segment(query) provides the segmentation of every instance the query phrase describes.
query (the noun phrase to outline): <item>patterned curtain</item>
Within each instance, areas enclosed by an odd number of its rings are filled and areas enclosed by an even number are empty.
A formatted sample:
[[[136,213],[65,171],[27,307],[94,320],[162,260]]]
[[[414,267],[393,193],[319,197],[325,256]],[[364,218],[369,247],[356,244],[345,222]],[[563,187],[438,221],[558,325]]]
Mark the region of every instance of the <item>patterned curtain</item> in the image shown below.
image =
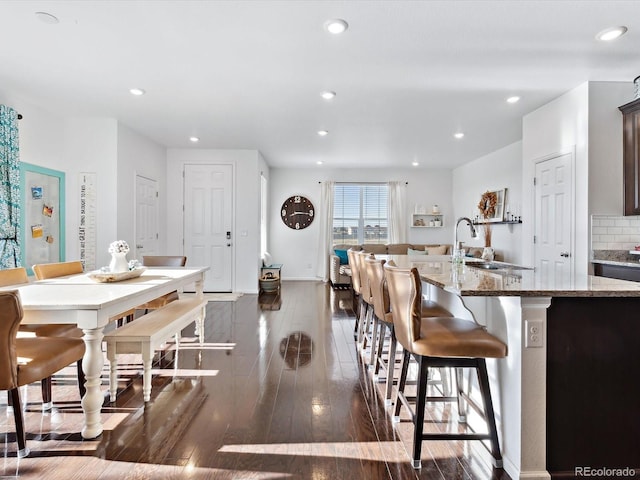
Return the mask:
[[[19,142],[18,135],[18,116],[16,110],[0,104],[0,270],[20,266],[19,226],[20,206]]]

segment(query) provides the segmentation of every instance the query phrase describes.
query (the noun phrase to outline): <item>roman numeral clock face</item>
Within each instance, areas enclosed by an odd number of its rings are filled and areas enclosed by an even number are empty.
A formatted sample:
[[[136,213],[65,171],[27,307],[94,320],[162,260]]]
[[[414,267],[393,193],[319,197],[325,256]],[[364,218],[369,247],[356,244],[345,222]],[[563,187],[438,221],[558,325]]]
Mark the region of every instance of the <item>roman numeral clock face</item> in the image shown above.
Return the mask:
[[[315,210],[313,204],[305,197],[297,195],[290,197],[286,200],[284,202],[281,209],[281,220],[289,227],[297,230],[307,228],[312,222],[315,215]]]

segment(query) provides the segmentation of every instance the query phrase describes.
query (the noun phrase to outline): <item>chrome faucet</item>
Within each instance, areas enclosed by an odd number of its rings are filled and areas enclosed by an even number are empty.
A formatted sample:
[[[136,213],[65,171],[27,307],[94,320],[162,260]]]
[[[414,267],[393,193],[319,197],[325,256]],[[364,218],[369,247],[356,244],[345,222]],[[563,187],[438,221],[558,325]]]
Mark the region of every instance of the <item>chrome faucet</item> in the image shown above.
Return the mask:
[[[454,255],[456,250],[461,250],[461,241],[459,245],[457,238],[458,238],[458,226],[462,221],[466,221],[470,228],[471,238],[478,238],[477,232],[472,222],[472,220],[467,217],[461,217],[457,219],[457,221],[454,230]]]

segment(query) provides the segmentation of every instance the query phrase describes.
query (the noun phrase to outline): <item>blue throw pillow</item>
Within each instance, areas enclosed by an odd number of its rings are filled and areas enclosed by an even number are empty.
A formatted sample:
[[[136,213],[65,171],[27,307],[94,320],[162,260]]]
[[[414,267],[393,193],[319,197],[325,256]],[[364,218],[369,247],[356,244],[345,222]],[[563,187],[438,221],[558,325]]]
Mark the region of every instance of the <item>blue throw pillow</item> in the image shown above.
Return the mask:
[[[339,257],[340,261],[340,265],[347,265],[348,263],[348,257],[347,250],[343,250],[335,249],[334,251],[337,256]]]

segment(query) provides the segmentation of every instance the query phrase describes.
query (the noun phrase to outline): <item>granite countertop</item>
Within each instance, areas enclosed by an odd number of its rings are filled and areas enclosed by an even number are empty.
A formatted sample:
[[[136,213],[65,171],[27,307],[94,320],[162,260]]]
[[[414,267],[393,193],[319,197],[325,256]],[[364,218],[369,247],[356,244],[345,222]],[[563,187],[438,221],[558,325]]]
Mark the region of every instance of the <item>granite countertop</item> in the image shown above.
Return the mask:
[[[630,250],[594,250],[591,262],[595,263],[636,268],[640,268],[640,252],[632,254]]]
[[[473,266],[472,260],[460,269],[454,269],[449,256],[422,256],[394,255],[380,256],[375,257],[393,261],[401,268],[417,267],[423,281],[435,286],[462,296],[480,296],[563,297],[640,297],[640,283],[588,275],[580,275],[572,281],[563,281],[563,279],[545,278],[533,269],[500,262],[491,262],[498,268],[491,270],[485,270]]]

